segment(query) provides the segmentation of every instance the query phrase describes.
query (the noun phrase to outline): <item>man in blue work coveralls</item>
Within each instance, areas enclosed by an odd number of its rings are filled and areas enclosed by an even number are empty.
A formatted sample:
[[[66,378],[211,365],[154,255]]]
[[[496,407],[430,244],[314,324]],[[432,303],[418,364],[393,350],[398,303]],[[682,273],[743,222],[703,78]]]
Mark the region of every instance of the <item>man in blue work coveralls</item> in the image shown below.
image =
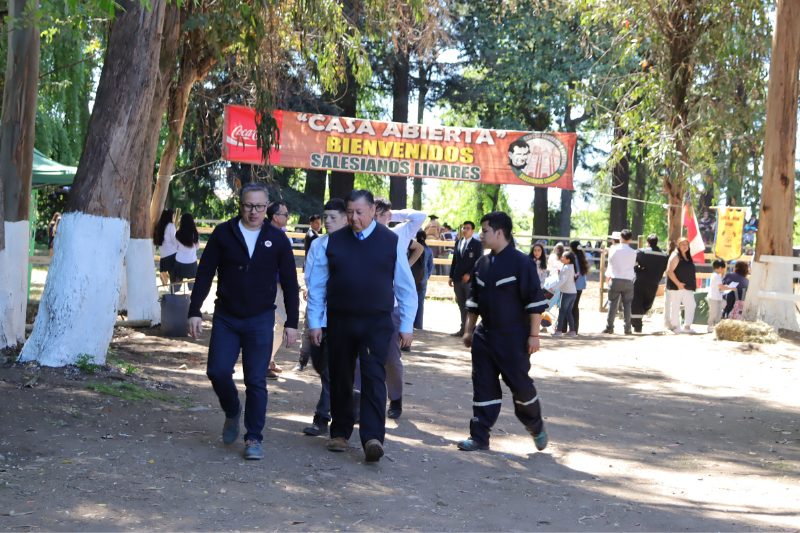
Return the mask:
[[[541,451],[547,446],[547,436],[544,429],[539,398],[530,375],[530,355],[539,351],[539,332],[541,317],[547,303],[541,288],[536,267],[527,255],[516,249],[513,242],[511,217],[504,212],[492,212],[481,218],[481,234],[484,246],[491,251],[490,255],[481,257],[476,265],[467,306],[469,311],[463,342],[472,352],[473,417],[470,423],[470,437],[456,444],[463,451],[489,450],[489,433],[499,417],[502,400],[500,376],[511,390],[514,402],[515,414],[533,437],[536,448]],[[479,315],[483,321],[475,328]]]

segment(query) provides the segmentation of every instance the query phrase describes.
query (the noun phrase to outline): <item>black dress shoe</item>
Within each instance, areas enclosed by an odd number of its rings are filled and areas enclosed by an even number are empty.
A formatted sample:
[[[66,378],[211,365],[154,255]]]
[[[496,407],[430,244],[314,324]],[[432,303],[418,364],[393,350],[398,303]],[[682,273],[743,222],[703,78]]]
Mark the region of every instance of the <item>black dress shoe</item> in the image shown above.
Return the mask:
[[[387,417],[391,419],[396,419],[400,417],[402,413],[402,398],[395,400],[391,400],[387,414]]]
[[[614,329],[610,327],[606,327],[602,332],[604,334],[612,334],[614,333]]]
[[[471,438],[466,439],[466,440],[458,442],[457,445],[458,448],[464,451],[468,451],[489,450],[489,444],[483,444],[479,443]]]
[[[403,347],[401,347],[401,351],[406,352],[410,352],[411,350],[410,344],[409,346]]]
[[[451,334],[451,336],[458,337],[460,337],[464,335],[464,331],[462,330],[459,331],[455,333]]]
[[[322,436],[327,435],[328,431],[328,420],[322,417],[315,416],[311,426],[307,427],[303,429],[303,433],[307,435],[316,436]]]
[[[299,362],[293,367],[292,371],[297,372],[301,372],[306,368],[307,364],[307,362]]]

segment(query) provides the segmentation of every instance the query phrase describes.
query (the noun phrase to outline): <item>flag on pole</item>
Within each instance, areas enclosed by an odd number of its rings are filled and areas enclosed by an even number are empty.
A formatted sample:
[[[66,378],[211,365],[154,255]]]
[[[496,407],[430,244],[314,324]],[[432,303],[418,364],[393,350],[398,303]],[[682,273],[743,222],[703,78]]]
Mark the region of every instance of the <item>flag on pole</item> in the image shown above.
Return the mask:
[[[690,254],[694,262],[701,264],[705,263],[705,259],[704,255],[705,249],[694,210],[689,200],[689,195],[687,194],[682,213],[683,225],[686,227],[687,237],[690,243]]]

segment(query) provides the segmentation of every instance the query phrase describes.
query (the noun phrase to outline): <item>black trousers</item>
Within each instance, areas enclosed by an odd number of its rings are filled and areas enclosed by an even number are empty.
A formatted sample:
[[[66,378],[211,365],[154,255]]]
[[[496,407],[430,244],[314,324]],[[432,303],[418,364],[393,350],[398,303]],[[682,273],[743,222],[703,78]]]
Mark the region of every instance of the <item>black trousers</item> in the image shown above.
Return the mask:
[[[460,312],[461,323],[459,331],[464,331],[468,312],[466,302],[469,297],[470,287],[470,283],[463,283],[459,280],[454,280],[454,290],[456,299]]]
[[[543,431],[543,423],[539,398],[532,379],[528,376],[531,366],[527,346],[528,330],[515,331],[489,332],[481,324],[475,330],[472,346],[473,417],[470,423],[470,434],[472,439],[482,444],[488,444],[491,430],[499,417],[502,400],[501,377],[511,391],[514,402],[515,414],[532,436]]]
[[[338,315],[329,311],[327,321],[328,368],[330,376],[331,417],[330,438],[342,437],[349,440],[355,423],[353,403],[353,385],[356,362],[360,357],[361,389],[360,437],[362,445],[375,438],[383,444],[385,435],[386,377],[385,367],[391,343],[395,333],[391,311],[370,316],[352,316]]]
[[[658,290],[658,283],[654,284],[651,283],[641,282],[637,279],[634,283],[634,294],[631,306],[631,323],[634,331],[641,332],[643,326],[642,319],[652,307]]]

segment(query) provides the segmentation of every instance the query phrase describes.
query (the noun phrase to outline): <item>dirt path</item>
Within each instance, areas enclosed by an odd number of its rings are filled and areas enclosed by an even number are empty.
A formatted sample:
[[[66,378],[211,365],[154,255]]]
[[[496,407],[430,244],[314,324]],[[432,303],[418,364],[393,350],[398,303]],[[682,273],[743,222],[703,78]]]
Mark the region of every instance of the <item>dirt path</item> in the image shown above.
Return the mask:
[[[387,424],[387,457],[376,465],[365,466],[355,433],[348,454],[326,452],[324,439],[299,434],[310,420],[320,386],[314,371],[290,372],[297,350],[279,351],[284,378],[271,383],[263,462],[244,462],[241,442],[226,448],[219,435],[223,418],[204,373],[208,331],[200,342],[159,338],[154,331],[121,330],[116,334],[110,357],[140,369],[146,380],[120,372],[41,369],[8,363],[0,369],[0,390],[5,403],[0,412],[0,525],[15,530],[277,530],[546,531],[664,530],[797,531],[800,527],[800,431],[798,347],[787,343],[762,347],[715,341],[711,335],[683,336],[656,334],[658,318],[647,325],[651,334],[633,337],[599,335],[604,317],[588,309],[582,313],[582,336],[576,340],[545,339],[532,369],[543,403],[551,446],[539,454],[515,417],[507,390],[490,452],[459,453],[453,443],[467,435],[471,409],[470,354],[449,333],[457,328],[456,308],[447,301],[427,301],[426,331],[416,335],[412,354],[406,354],[406,388],[404,417]],[[152,396],[136,402],[130,395],[143,390]],[[86,389],[90,386],[128,396],[124,398]]]

